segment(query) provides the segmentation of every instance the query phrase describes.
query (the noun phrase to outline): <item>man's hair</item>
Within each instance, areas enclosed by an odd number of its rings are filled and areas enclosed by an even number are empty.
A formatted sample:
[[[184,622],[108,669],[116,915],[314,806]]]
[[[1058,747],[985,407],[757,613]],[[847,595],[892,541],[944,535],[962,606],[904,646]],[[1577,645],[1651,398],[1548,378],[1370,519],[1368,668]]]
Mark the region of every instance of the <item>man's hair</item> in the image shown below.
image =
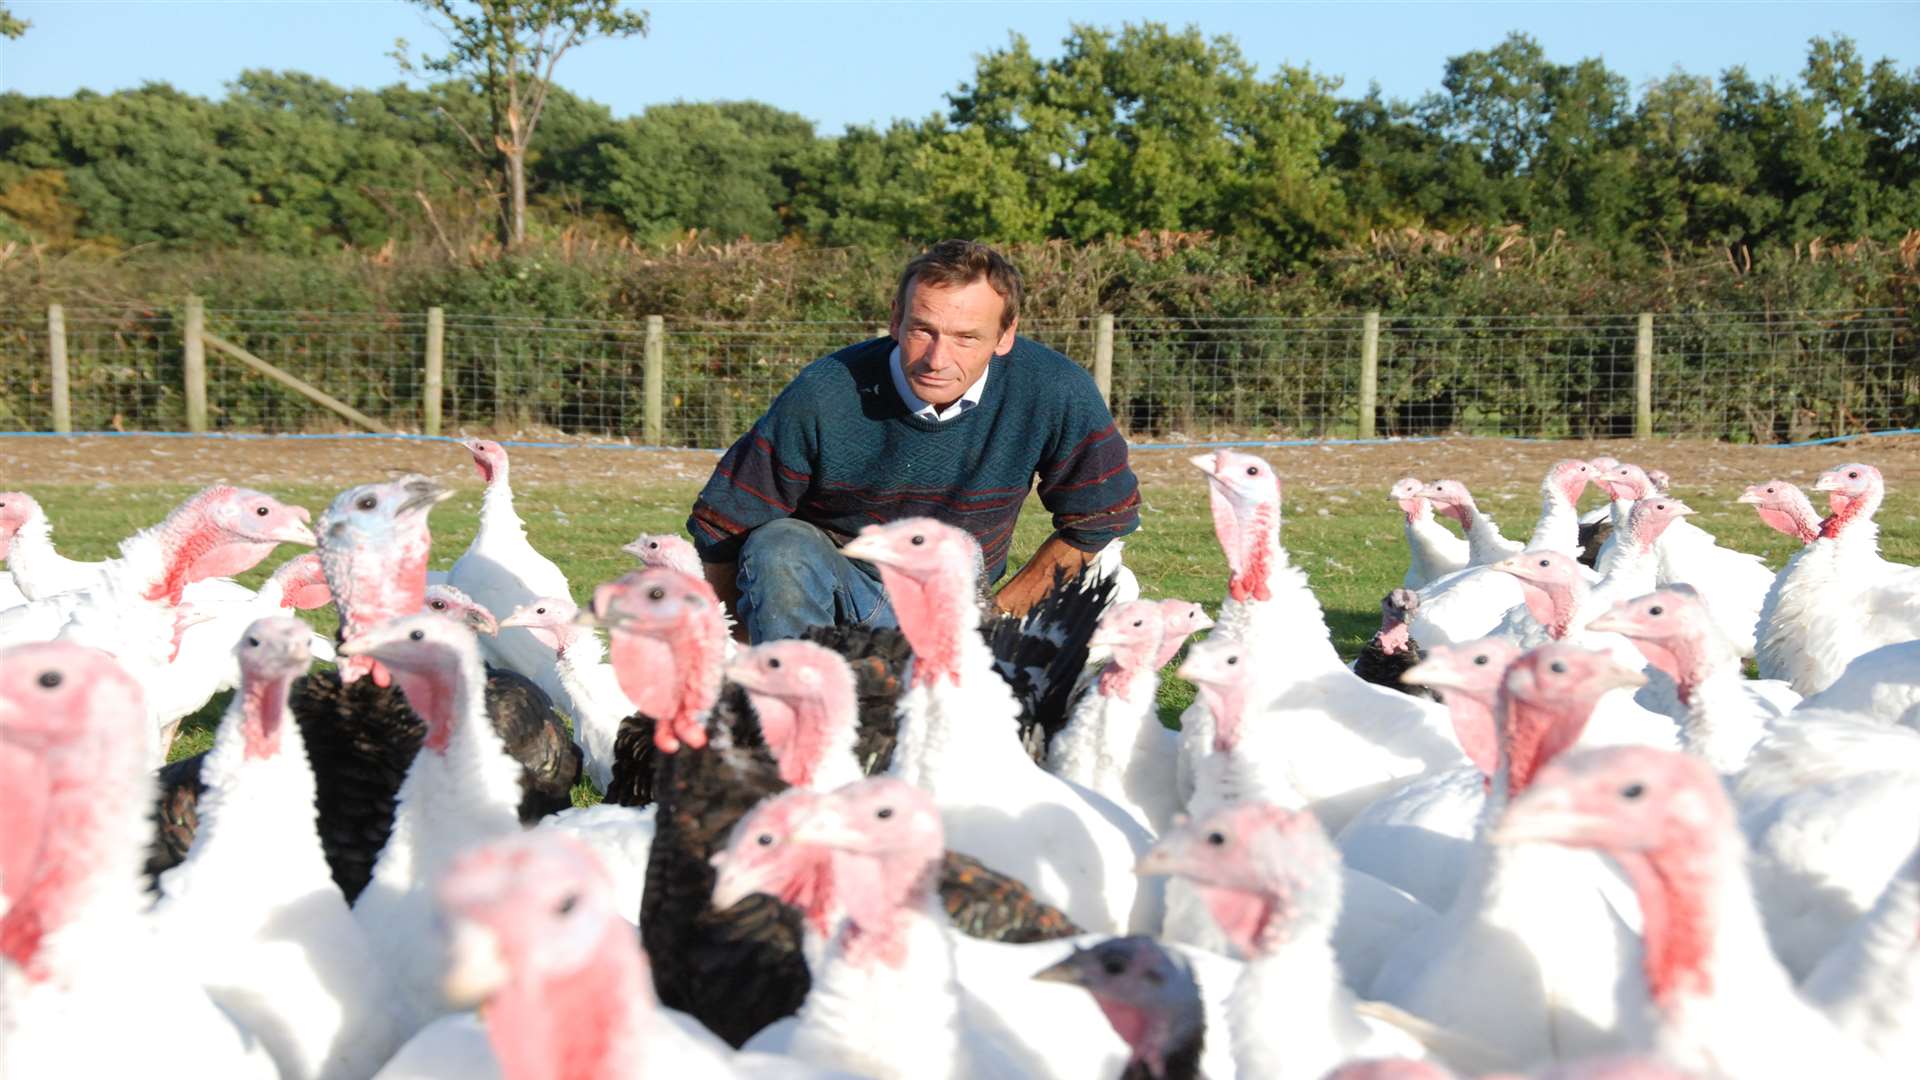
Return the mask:
[[[1003,333],[1019,314],[1023,292],[1021,275],[1011,262],[991,247],[975,241],[952,239],[941,241],[910,261],[901,275],[894,300],[894,309],[905,316],[908,288],[915,282],[945,287],[961,287],[984,278],[1004,302],[1001,327]]]

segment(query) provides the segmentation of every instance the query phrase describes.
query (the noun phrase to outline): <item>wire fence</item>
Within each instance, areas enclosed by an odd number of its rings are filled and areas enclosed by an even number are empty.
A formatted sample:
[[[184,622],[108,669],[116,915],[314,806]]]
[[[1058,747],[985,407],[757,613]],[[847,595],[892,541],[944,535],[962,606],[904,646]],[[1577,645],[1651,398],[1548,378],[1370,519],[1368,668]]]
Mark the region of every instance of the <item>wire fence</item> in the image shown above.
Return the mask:
[[[1023,333],[1095,369],[1122,429],[1137,440],[1159,442],[1464,434],[1554,438],[1632,436],[1644,421],[1658,434],[1765,443],[1920,427],[1920,351],[1913,312],[1882,309],[1779,313],[1708,312],[1549,317],[1113,318],[1023,323]],[[446,430],[536,433],[714,449],[737,439],[805,363],[886,329],[860,323],[663,321],[653,366],[646,322],[449,315],[443,321],[441,413]],[[209,310],[204,330],[396,431],[422,431],[434,338],[427,313]],[[179,307],[126,312],[80,308],[62,312],[71,430],[187,430],[189,423],[187,317]],[[205,360],[207,426],[212,430],[306,432],[346,429],[349,423],[309,396],[211,350]],[[49,312],[0,310],[0,430],[41,431],[57,429]],[[649,425],[649,371],[660,403]]]

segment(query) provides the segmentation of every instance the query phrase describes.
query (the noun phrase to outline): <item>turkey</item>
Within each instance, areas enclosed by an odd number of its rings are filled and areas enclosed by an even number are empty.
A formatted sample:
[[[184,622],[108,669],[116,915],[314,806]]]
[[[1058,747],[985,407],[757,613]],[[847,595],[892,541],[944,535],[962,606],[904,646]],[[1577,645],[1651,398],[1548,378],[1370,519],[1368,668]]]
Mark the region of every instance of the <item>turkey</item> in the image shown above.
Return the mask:
[[[339,1080],[369,1076],[397,1050],[405,1034],[391,1021],[390,982],[333,883],[315,827],[314,782],[298,725],[288,723],[288,686],[311,664],[310,629],[295,619],[273,616],[248,625],[233,648],[242,674],[242,687],[227,710],[201,776],[208,789],[198,804],[200,829],[187,860],[166,873],[154,917],[173,940],[194,943],[186,958],[195,977],[216,1002],[261,1039],[285,1080]]]
[[[1252,658],[1245,644],[1215,635],[1191,648],[1178,674],[1194,684],[1213,721],[1212,751],[1197,761],[1194,794],[1186,806],[1189,816],[1205,816],[1221,808],[1251,802],[1274,803],[1296,810],[1311,805],[1300,793],[1303,762],[1289,758],[1292,716],[1284,713],[1264,716],[1251,712]],[[1370,983],[1383,961],[1402,938],[1434,921],[1435,913],[1402,892],[1352,868],[1342,868],[1344,902],[1332,933],[1332,945],[1345,980],[1358,987]],[[1232,946],[1208,912],[1202,896],[1189,881],[1178,877],[1166,883],[1165,939],[1227,954]]]
[[[1853,658],[1884,645],[1920,639],[1920,568],[1891,563],[1880,557],[1874,516],[1884,497],[1884,483],[1877,468],[1851,463],[1823,473],[1815,488],[1827,492],[1834,511],[1822,524],[1820,536],[1794,555],[1776,578],[1760,612],[1757,661],[1761,676],[1786,680],[1803,696],[1812,696],[1835,681]]]
[[[471,438],[463,442],[485,484],[476,536],[447,573],[446,583],[461,590],[501,620],[522,605],[537,598],[572,596],[572,591],[564,573],[528,541],[524,524],[515,509],[506,450],[497,442]],[[482,653],[491,663],[533,680],[557,706],[572,716],[576,709],[557,675],[552,651],[523,628],[508,628],[495,637],[482,639]]]
[[[1242,642],[1253,656],[1286,658],[1286,664],[1259,664],[1248,690],[1249,709],[1258,714],[1246,727],[1274,729],[1283,743],[1274,764],[1286,770],[1287,781],[1329,829],[1337,831],[1352,814],[1403,779],[1463,760],[1450,732],[1445,710],[1435,703],[1370,684],[1349,671],[1335,652],[1323,613],[1302,572],[1290,563],[1280,539],[1280,484],[1268,463],[1254,456],[1223,449],[1191,460],[1207,474],[1215,529],[1230,570],[1227,596],[1209,640],[1219,638]],[[1214,727],[1204,700],[1199,700],[1182,715],[1181,793],[1191,803],[1198,764],[1210,751]]]
[[[1109,800],[1045,772],[1023,753],[1019,738],[1020,705],[1011,688],[994,671],[994,654],[978,634],[978,547],[965,531],[931,519],[910,518],[865,528],[841,550],[849,557],[875,564],[914,656],[910,685],[899,701],[900,727],[890,773],[930,791],[941,809],[946,837],[953,848],[1027,884],[1039,899],[1058,907],[1084,929],[1112,932],[1158,925],[1158,898],[1129,872],[1150,836]]]
[[[250,1080],[280,1075],[264,1047],[212,1001],[173,956],[173,944],[143,918],[136,873],[151,790],[143,759],[145,713],[139,685],[106,654],[66,641],[0,648],[0,1003],[0,1075],[20,1077],[149,1075],[156,1070],[155,1048],[181,1047],[192,1056],[191,1074]]]
[[[10,602],[0,602],[1,610],[64,592],[80,591],[100,583],[106,563],[74,561],[61,555],[53,547],[51,522],[37,501],[28,492],[12,491],[0,493],[0,545],[8,562],[9,578],[19,596]]]
[[[673,753],[658,753],[652,719],[622,728],[623,745],[643,740],[653,752],[633,765],[624,757],[616,764],[614,793],[625,791],[620,770],[644,766],[658,806],[640,920],[643,940],[656,958],[656,986],[664,1003],[689,1012],[736,1047],[764,1026],[796,1011],[809,988],[797,914],[766,899],[750,899],[723,911],[713,909],[714,866],[710,863],[738,822],[758,801],[785,788],[740,686],[723,687],[718,657],[724,635],[720,606],[704,581],[663,569],[648,569],[595,590],[595,617],[610,630],[614,666],[637,703],[674,731],[690,735],[698,724],[702,749],[679,745]],[[955,926],[972,935],[1010,941],[1039,940],[1078,932],[1060,913],[1036,903],[1023,887],[973,861],[949,854],[940,889]],[[854,662],[859,718],[854,754],[863,769],[883,765],[891,755],[891,716],[903,660],[876,649]],[[862,632],[874,646],[899,634]]]
[[[1821,517],[1805,494],[1795,485],[1778,479],[1748,486],[1736,500],[1740,503],[1753,505],[1761,521],[1775,530],[1798,540],[1803,544],[1809,544],[1819,537],[1822,523]]]
[[[1744,657],[1753,654],[1755,629],[1760,609],[1773,583],[1774,573],[1756,556],[1720,547],[1714,537],[1689,521],[1674,522],[1660,536],[1655,545],[1658,561],[1658,584],[1688,584],[1699,593],[1714,616],[1722,633]],[[1645,471],[1629,463],[1616,466],[1604,480],[1615,499],[1647,500],[1661,498]],[[1608,568],[1604,551],[1599,566],[1604,574]]]
[[[613,667],[605,661],[606,649],[594,630],[577,622],[580,613],[571,600],[561,597],[541,597],[522,605],[499,623],[504,628],[523,627],[554,652],[556,671],[573,705],[573,733],[583,753],[583,772],[603,794],[612,791],[615,745],[623,722],[637,710],[621,689]]]
[[[484,1030],[464,1018],[427,1029],[378,1075],[385,1080],[419,1080],[496,1075],[503,1080],[537,1080],[573,1076],[625,1080],[672,1077],[702,1080],[737,1077],[802,1078],[825,1076],[788,1059],[736,1054],[688,1019],[661,1008],[653,992],[645,953],[637,948],[594,853],[565,838],[535,833],[508,837],[467,851],[454,861],[436,889],[436,909],[451,931],[448,961],[437,974],[454,1006],[479,1008]]]
[[[1433,512],[1451,517],[1458,521],[1465,532],[1469,550],[1468,566],[1484,565],[1519,552],[1525,548],[1524,543],[1507,539],[1493,520],[1480,511],[1467,487],[1458,480],[1446,479],[1425,486],[1418,491],[1419,496],[1431,504]]]
[[[1482,828],[1450,909],[1429,931],[1410,937],[1389,959],[1371,988],[1373,996],[1523,1062],[1538,1063],[1633,1049],[1644,1034],[1639,1025],[1644,999],[1632,977],[1638,945],[1623,919],[1638,920],[1631,897],[1622,895],[1612,869],[1594,854],[1537,847],[1488,846],[1485,832],[1501,820],[1509,799],[1529,789],[1540,769],[1579,740],[1596,702],[1611,689],[1638,684],[1643,677],[1600,654],[1554,642],[1519,657],[1503,675],[1498,706],[1498,762],[1485,803]]]
[[[1411,636],[1411,619],[1419,604],[1419,595],[1413,589],[1403,587],[1390,591],[1381,601],[1381,628],[1362,649],[1351,667],[1355,674],[1371,684],[1430,699],[1432,695],[1422,688],[1405,683],[1402,676],[1423,660],[1423,652]]]
[[[1468,565],[1469,547],[1467,540],[1452,533],[1435,519],[1433,504],[1422,493],[1426,487],[1420,479],[1408,477],[1397,481],[1390,490],[1389,498],[1397,503],[1404,516],[1403,530],[1409,551],[1409,566],[1402,583],[1405,589],[1418,590],[1440,577],[1463,569]]]
[[[1336,838],[1347,867],[1373,876],[1405,892],[1437,911],[1444,912],[1454,903],[1462,873],[1467,869],[1485,807],[1487,790],[1498,769],[1498,740],[1494,714],[1504,673],[1522,651],[1511,639],[1491,637],[1459,646],[1443,646],[1405,675],[1409,682],[1436,690],[1449,711],[1454,733],[1471,764],[1426,773],[1372,803],[1345,826]]]
[[[1773,955],[1751,898],[1742,841],[1718,777],[1703,760],[1641,746],[1581,750],[1547,766],[1502,818],[1493,840],[1503,846],[1550,844],[1602,852],[1624,870],[1648,916],[1642,953],[1642,980],[1653,1009],[1655,1029],[1650,1047],[1674,1064],[1708,1074],[1739,1077],[1896,1076],[1797,995],[1790,979]]]
[[[1158,602],[1138,600],[1107,609],[1090,644],[1108,654],[1090,690],[1081,697],[1067,726],[1052,743],[1047,766],[1053,774],[1107,798],[1151,834],[1163,831],[1180,809],[1175,788],[1179,737],[1160,723],[1157,705],[1158,668],[1153,665],[1163,650],[1164,616]]]
[[[1424,1058],[1426,1049],[1408,1033],[1361,1016],[1353,995],[1342,982],[1330,938],[1341,907],[1342,881],[1339,857],[1313,814],[1286,810],[1266,803],[1248,801],[1181,825],[1159,840],[1140,861],[1139,873],[1181,876],[1194,884],[1227,938],[1247,963],[1229,1001],[1230,1036],[1238,1076],[1315,1079],[1351,1057],[1404,1055]]]
[[[1736,648],[1727,641],[1701,599],[1687,586],[1675,586],[1622,602],[1588,623],[1592,631],[1622,634],[1635,645],[1651,665],[1666,673],[1674,682],[1678,699],[1686,709],[1680,736],[1687,751],[1708,760],[1717,770],[1732,776],[1743,769],[1751,751],[1770,725],[1798,704],[1799,698],[1785,684],[1744,680]]]
[[[520,797],[520,765],[508,755],[485,710],[482,667],[475,636],[459,623],[426,611],[355,633],[339,646],[342,656],[373,656],[392,673],[427,731],[396,796],[391,832],[374,865],[367,887],[353,903],[353,918],[391,974],[395,991],[392,1014],[403,1033],[411,1035],[447,1009],[439,984],[445,943],[433,911],[430,887],[464,848],[519,831],[515,807]]]
[[[1034,978],[1079,987],[1091,995],[1128,1046],[1129,1058],[1119,1080],[1202,1080],[1201,1065],[1206,1045],[1206,1016],[1200,990],[1189,961],[1178,953],[1168,951],[1150,937],[1141,935],[1106,940],[1088,948],[1076,949],[1070,956],[1036,973]]]
[[[1624,523],[1624,517],[1616,513],[1616,505],[1611,501],[1580,516],[1577,535],[1579,548],[1577,561],[1589,568],[1597,568],[1601,551],[1616,527]],[[1600,483],[1619,462],[1616,458],[1603,456],[1590,459],[1588,463],[1594,470],[1596,483]]]
[[[396,793],[426,734],[426,726],[399,690],[381,683],[386,671],[362,658],[347,657],[338,672],[318,671],[294,682],[290,702],[315,775],[319,832],[334,879],[350,903],[364,890],[374,863],[392,828]],[[425,608],[425,569],[430,540],[426,516],[447,491],[423,477],[409,476],[391,482],[356,486],[342,493],[322,517],[320,558],[345,631],[359,632]],[[571,806],[571,788],[579,773],[579,754],[545,696],[532,683],[509,672],[490,671],[484,695],[493,727],[522,766],[519,817],[526,824]],[[161,769],[156,838],[148,853],[147,872],[151,878],[181,861],[191,841],[204,755],[193,755]],[[357,671],[373,671],[374,678],[347,678]]]

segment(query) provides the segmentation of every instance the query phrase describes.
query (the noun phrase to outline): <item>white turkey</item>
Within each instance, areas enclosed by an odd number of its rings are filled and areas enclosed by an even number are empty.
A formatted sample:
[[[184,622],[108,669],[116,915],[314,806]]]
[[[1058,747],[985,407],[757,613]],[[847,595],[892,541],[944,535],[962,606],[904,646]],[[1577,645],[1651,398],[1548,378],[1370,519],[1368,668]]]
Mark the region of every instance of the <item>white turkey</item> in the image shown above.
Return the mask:
[[[1468,541],[1451,532],[1436,519],[1432,502],[1422,494],[1425,486],[1419,479],[1410,477],[1396,481],[1388,496],[1397,503],[1404,516],[1403,530],[1409,553],[1409,566],[1401,584],[1408,589],[1420,589],[1439,577],[1465,568],[1468,564]]]
[[[528,541],[524,524],[515,509],[506,450],[495,441],[472,439],[464,443],[485,483],[478,526],[473,540],[447,573],[446,580],[492,612],[497,620],[506,618],[521,606],[540,597],[571,597],[572,591],[564,573]],[[482,641],[482,654],[492,663],[533,680],[557,706],[572,716],[575,707],[556,673],[552,651],[524,628],[510,628]]]
[[[1776,578],[1760,613],[1757,660],[1761,676],[1786,680],[1801,694],[1809,697],[1830,685],[1854,658],[1883,645],[1920,639],[1920,568],[1892,563],[1880,556],[1875,515],[1885,495],[1880,471],[1866,464],[1849,464],[1824,472],[1814,487],[1827,492],[1834,511],[1822,524],[1820,536],[1794,555]]]

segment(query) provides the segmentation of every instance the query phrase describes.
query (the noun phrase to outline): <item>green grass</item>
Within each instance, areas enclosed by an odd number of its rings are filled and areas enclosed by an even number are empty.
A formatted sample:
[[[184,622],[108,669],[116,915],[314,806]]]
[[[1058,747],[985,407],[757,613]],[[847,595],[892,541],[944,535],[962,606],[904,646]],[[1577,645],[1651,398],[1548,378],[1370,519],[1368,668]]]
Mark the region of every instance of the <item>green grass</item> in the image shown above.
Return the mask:
[[[1380,597],[1399,583],[1407,562],[1397,509],[1381,496],[1290,491],[1283,539],[1295,563],[1306,571],[1324,608],[1335,645],[1343,656],[1352,657],[1377,628]],[[680,531],[699,481],[673,481],[623,491],[586,485],[550,484],[518,488],[515,499],[533,543],[563,568],[579,597],[634,565],[619,547],[642,532]],[[1224,589],[1224,563],[1212,533],[1204,485],[1196,482],[1148,484],[1143,490],[1143,527],[1128,542],[1127,560],[1148,596],[1194,598],[1215,611]],[[63,552],[75,558],[101,558],[112,554],[119,538],[156,521],[194,489],[183,485],[131,489],[38,485],[32,489],[56,524],[56,538]],[[1677,493],[1701,513],[1693,520],[1730,546],[1760,554],[1777,569],[1798,544],[1763,526],[1749,508],[1730,503],[1732,493],[1682,487]],[[463,488],[433,512],[432,567],[445,570],[464,549],[477,524],[480,488]],[[1920,497],[1891,496],[1881,512],[1883,553],[1898,562],[1920,562]],[[175,759],[207,748],[226,700],[223,694],[185,724],[172,752]],[[1048,516],[1035,500],[1022,516],[1014,551],[1029,554],[1049,532]],[[1171,723],[1192,699],[1192,688],[1169,675],[1160,690],[1161,715]],[[278,498],[321,511],[337,489],[283,487],[270,489]],[[240,580],[256,586],[280,560],[272,559]],[[318,628],[331,632],[332,612],[308,613]],[[1508,509],[1514,532],[1527,515]]]

